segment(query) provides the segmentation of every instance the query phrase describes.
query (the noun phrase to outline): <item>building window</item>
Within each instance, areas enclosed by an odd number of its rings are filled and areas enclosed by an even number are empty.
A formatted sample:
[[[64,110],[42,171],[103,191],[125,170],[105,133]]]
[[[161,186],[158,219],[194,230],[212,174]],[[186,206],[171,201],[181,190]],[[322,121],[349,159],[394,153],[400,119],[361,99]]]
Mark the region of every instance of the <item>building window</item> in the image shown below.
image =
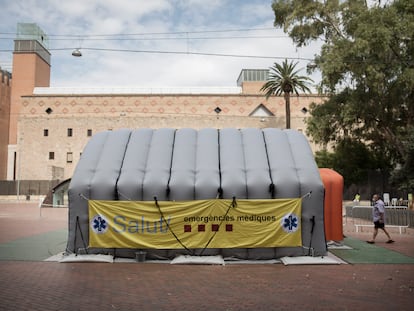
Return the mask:
[[[43,134],[46,138],[48,135],[48,129],[44,129],[43,132]]]
[[[71,152],[67,152],[67,157],[66,162],[68,163],[72,163],[73,161],[73,153]]]
[[[67,131],[67,135],[68,137],[72,137],[73,133],[73,129],[72,128],[68,128]]]
[[[55,156],[54,152],[49,152],[49,160],[54,160]]]
[[[90,137],[92,136],[92,129],[87,129],[87,136]]]

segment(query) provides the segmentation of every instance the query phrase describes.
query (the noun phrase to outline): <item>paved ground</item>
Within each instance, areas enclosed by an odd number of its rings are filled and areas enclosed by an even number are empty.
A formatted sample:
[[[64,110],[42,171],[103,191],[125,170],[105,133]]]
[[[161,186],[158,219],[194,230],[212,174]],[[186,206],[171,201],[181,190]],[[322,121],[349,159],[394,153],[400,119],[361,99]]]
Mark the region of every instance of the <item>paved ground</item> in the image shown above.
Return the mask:
[[[3,259],[0,263],[0,310],[296,310],[300,309],[321,310],[414,310],[414,264],[357,264],[285,266],[281,264],[229,265],[224,266],[184,265],[121,263],[112,264],[100,263],[61,263],[30,260],[36,247],[30,248],[30,244],[35,244],[44,237],[51,239],[47,248],[50,255],[64,249],[64,238],[67,227],[67,209],[39,209],[36,204],[27,203],[13,204],[0,201],[0,255]],[[400,235],[397,230],[390,229],[395,244],[385,244],[386,238],[380,231],[375,247],[385,248],[414,259],[414,231],[410,230]],[[363,241],[371,238],[372,228],[367,228],[357,234],[350,220],[344,225],[344,235]],[[32,251],[24,257],[21,252],[14,255],[24,260],[7,259],[7,251],[19,244]]]

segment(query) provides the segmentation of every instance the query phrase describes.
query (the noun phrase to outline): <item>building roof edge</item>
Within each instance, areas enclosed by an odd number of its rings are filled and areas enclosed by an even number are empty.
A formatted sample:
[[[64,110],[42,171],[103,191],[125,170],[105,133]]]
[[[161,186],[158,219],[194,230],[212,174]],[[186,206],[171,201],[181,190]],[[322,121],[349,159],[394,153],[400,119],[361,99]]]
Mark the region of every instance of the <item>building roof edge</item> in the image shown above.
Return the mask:
[[[87,87],[89,88],[81,87],[35,87],[33,91],[33,95],[91,95],[93,94],[102,95],[133,94],[158,94],[162,95],[167,94],[190,94],[194,95],[201,94],[241,94],[242,90],[241,87],[138,87]]]

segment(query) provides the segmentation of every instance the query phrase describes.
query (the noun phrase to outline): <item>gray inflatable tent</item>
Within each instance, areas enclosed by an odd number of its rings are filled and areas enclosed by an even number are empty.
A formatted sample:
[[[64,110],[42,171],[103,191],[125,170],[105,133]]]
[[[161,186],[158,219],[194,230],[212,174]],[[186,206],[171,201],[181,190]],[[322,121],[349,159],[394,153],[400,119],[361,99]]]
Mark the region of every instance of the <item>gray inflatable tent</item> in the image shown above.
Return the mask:
[[[203,250],[203,255],[219,255],[243,259],[264,259],[308,255],[310,246],[314,255],[325,255],[327,251],[324,230],[324,187],[310,147],[304,135],[296,130],[264,129],[200,129],[164,129],[125,129],[98,133],[91,138],[82,153],[69,187],[69,227],[67,252],[81,252],[88,244],[88,200],[119,200],[152,201],[155,195],[160,201],[196,200],[220,198],[227,199],[252,199],[299,198],[311,192],[302,202],[302,213],[301,226],[303,247],[231,249],[211,249]],[[187,254],[187,250],[167,249],[147,249],[147,259],[170,259],[179,254]],[[133,257],[136,250],[128,249],[87,249],[89,253],[113,254],[122,257]]]

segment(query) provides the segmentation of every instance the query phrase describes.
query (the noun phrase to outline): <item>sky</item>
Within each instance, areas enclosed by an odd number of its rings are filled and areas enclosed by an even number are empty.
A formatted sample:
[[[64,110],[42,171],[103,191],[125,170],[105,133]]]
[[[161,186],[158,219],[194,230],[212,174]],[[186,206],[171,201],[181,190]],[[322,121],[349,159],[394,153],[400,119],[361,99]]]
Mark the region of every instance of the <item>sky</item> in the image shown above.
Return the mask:
[[[48,35],[48,44],[51,55],[51,87],[60,87],[232,87],[237,86],[237,79],[242,69],[267,69],[286,58],[299,62],[297,68],[303,68],[301,74],[306,75],[306,66],[321,47],[316,44],[303,48],[296,48],[290,38],[282,30],[273,27],[274,13],[271,7],[272,0],[90,0],[73,0],[69,1],[51,0],[0,0],[0,68],[12,71],[12,52],[17,29],[17,23],[35,23]],[[83,53],[81,57],[72,57],[72,51],[77,48]],[[310,76],[318,83],[318,72]]]

